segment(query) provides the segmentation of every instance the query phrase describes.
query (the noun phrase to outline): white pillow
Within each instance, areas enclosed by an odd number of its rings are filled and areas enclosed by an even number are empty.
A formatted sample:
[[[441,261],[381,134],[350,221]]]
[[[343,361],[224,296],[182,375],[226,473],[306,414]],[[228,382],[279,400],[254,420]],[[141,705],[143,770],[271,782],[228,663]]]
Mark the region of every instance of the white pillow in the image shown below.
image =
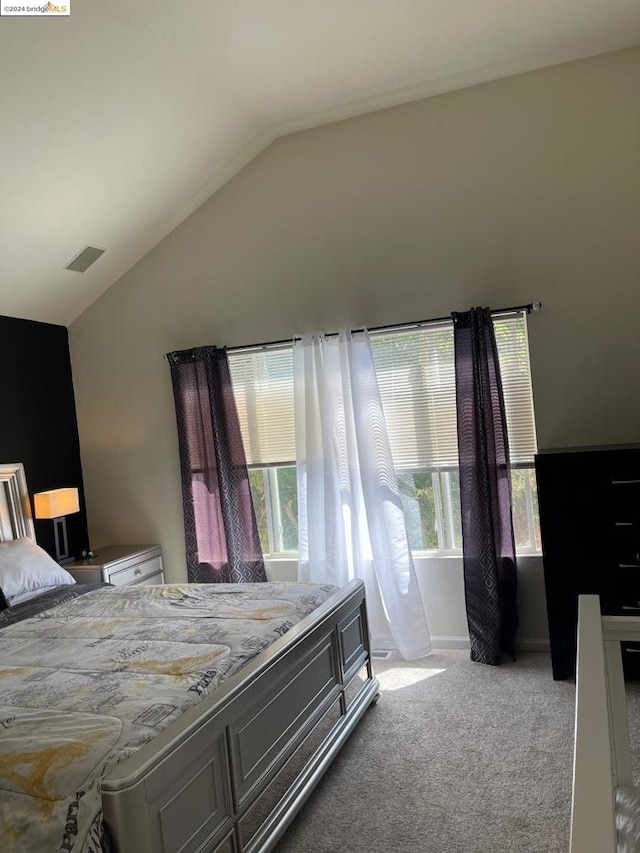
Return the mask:
[[[8,603],[16,596],[30,591],[61,584],[75,584],[74,578],[33,541],[27,538],[21,538],[0,543],[0,586]]]

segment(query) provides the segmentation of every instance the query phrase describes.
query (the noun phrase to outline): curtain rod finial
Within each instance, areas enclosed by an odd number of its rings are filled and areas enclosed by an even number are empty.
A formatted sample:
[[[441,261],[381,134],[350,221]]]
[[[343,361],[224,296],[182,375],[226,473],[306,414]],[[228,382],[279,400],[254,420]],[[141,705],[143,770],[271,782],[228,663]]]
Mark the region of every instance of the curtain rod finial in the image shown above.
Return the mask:
[[[542,309],[542,302],[538,301],[539,302],[535,302],[531,303],[531,309],[533,312],[538,311]]]

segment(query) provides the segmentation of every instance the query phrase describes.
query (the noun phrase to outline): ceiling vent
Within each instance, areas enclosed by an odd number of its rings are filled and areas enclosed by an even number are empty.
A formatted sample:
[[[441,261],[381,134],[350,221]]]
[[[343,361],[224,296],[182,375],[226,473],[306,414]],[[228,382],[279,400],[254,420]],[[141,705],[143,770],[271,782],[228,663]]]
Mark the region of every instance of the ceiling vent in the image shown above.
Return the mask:
[[[104,254],[105,250],[94,246],[87,245],[84,249],[79,252],[65,268],[72,271],[83,273],[99,258]]]

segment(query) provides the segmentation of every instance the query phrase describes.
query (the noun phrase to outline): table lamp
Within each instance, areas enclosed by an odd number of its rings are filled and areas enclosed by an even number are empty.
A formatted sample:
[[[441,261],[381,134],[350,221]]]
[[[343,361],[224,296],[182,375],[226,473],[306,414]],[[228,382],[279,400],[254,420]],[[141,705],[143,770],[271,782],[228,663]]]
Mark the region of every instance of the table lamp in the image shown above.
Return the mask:
[[[66,516],[74,513],[79,512],[79,494],[77,488],[62,488],[34,494],[34,507],[36,519],[53,519],[56,556],[57,562],[61,564],[70,562],[74,559],[69,553],[66,523]]]

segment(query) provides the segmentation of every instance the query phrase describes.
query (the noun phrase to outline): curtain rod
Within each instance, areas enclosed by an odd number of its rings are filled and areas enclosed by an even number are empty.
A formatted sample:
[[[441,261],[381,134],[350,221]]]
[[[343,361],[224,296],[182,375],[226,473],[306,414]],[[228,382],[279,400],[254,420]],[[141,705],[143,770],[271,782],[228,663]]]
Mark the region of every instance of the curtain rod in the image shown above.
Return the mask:
[[[409,329],[451,321],[451,315],[433,318],[417,321],[383,325],[368,328],[367,331],[371,333],[390,331],[404,328]],[[230,346],[226,348],[228,352],[269,348],[286,345],[300,339],[299,335],[290,338],[253,344]],[[533,302],[531,303],[492,310],[492,316],[523,312],[529,313],[541,310],[542,302]],[[350,330],[354,333],[365,331],[364,327]],[[327,333],[328,338],[339,333]]]

